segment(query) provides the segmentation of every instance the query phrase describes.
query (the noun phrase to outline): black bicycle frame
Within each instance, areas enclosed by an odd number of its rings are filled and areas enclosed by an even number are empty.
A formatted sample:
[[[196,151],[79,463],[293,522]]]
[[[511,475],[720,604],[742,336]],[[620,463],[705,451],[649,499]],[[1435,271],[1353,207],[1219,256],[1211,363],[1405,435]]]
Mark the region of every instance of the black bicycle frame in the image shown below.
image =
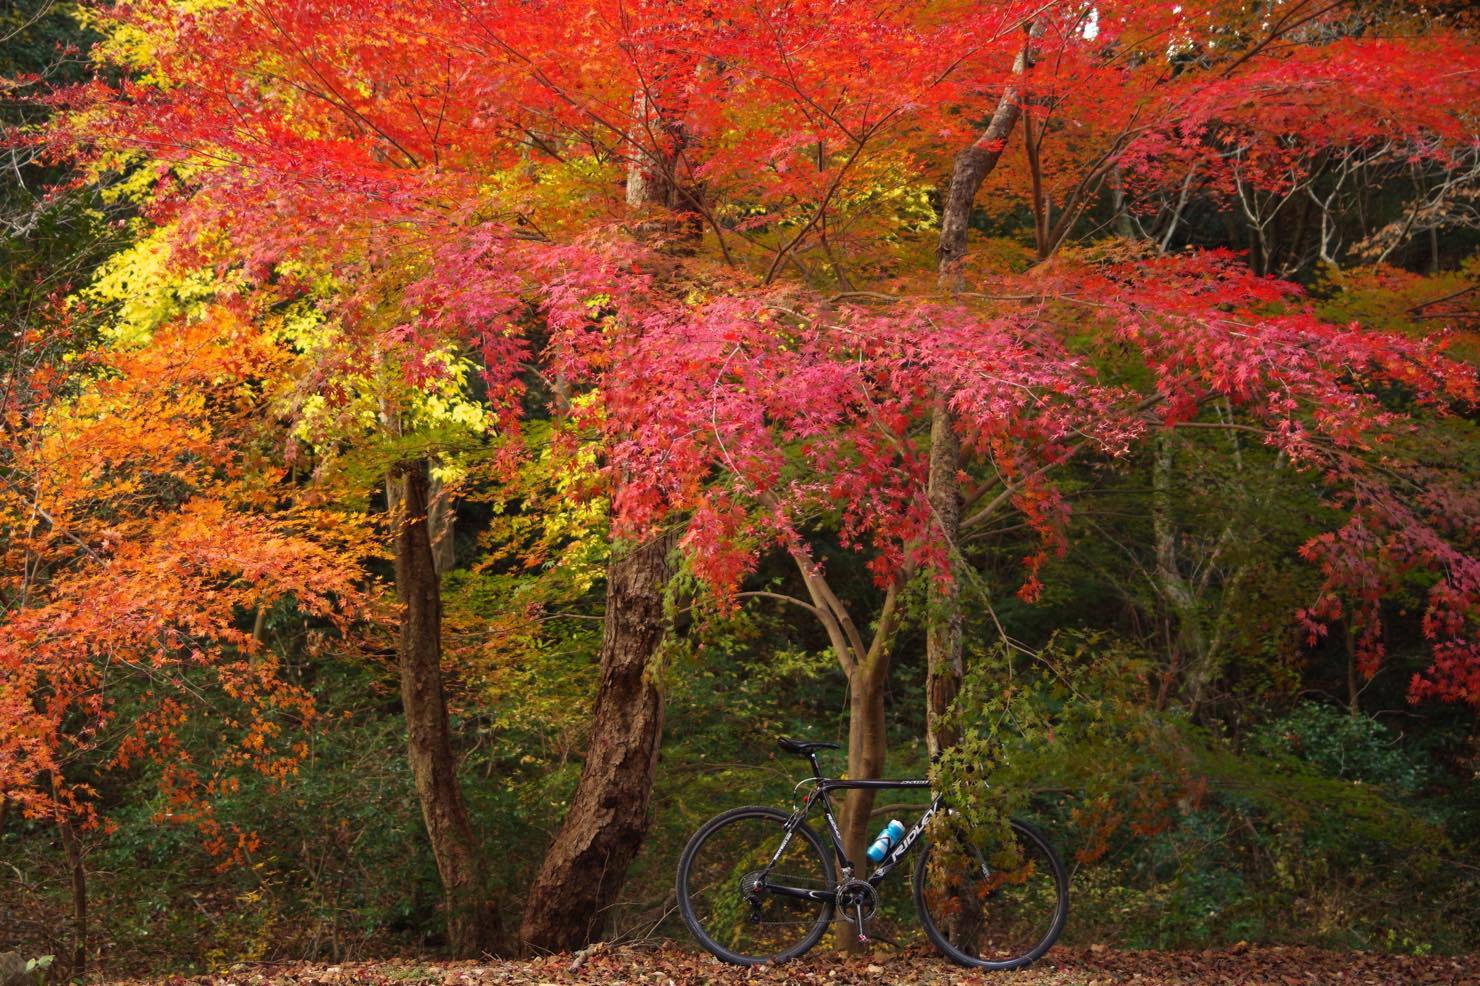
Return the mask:
[[[771,884],[765,879],[772,868],[777,864],[798,827],[804,823],[814,803],[820,801],[838,865],[846,880],[850,878],[855,867],[847,856],[828,793],[835,790],[929,790],[929,780],[917,779],[893,780],[836,780],[823,777],[814,753],[810,758],[816,784],[786,823],[782,842],[761,875],[757,888],[774,894],[824,902],[833,902],[837,889],[817,890]],[[877,887],[916,842],[943,803],[941,796],[937,794],[921,816],[884,858],[867,878],[868,884]]]

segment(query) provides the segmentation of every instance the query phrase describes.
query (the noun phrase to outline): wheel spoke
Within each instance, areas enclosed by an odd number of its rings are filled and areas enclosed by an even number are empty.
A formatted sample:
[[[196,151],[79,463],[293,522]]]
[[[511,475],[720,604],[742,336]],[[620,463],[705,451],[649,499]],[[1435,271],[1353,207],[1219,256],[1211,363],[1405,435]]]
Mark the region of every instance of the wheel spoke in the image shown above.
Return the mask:
[[[819,842],[799,830],[773,865],[773,859],[783,840],[786,815],[768,810],[753,809],[705,827],[686,850],[681,873],[681,890],[686,896],[685,920],[702,944],[727,961],[754,962],[790,957],[810,947],[824,932],[831,907],[826,902],[767,891],[764,885],[829,892],[832,876]]]
[[[1016,845],[1009,851],[982,850],[954,833],[929,846],[918,877],[917,900],[927,932],[948,956],[964,964],[998,967],[1022,965],[1043,953],[1062,928],[1066,889],[1061,866],[1045,844],[1015,827]]]

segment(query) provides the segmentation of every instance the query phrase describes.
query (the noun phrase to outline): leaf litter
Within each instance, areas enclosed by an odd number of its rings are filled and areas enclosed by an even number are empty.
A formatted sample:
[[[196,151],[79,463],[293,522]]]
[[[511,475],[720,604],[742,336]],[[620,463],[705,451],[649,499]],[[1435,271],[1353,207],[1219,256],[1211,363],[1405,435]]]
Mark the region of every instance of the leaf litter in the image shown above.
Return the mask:
[[[1029,969],[1008,974],[958,968],[931,951],[919,949],[853,958],[821,951],[784,965],[747,968],[728,966],[703,953],[665,944],[658,946],[597,946],[574,955],[558,954],[521,961],[508,960],[425,962],[401,959],[342,963],[248,963],[208,975],[124,981],[133,986],[490,986],[566,986],[571,983],[604,986],[741,986],[860,986],[864,984],[918,984],[924,986],[1224,986],[1480,986],[1480,955],[1419,957],[1359,952],[1339,952],[1306,947],[1246,946],[1198,951],[1116,950],[1097,945],[1086,948],[1058,948]]]

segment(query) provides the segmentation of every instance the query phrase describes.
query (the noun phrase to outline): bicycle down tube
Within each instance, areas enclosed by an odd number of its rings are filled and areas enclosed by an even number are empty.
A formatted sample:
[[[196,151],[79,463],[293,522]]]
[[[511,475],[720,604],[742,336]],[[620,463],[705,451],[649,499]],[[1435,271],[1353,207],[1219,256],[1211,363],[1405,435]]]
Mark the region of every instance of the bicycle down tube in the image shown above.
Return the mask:
[[[830,901],[833,897],[833,891],[798,888],[769,883],[766,878],[784,853],[797,826],[804,823],[814,801],[820,800],[836,858],[843,873],[850,874],[855,870],[847,855],[828,794],[832,790],[862,789],[867,790],[929,790],[929,781],[921,779],[838,780],[822,778],[818,772],[816,787],[808,793],[789,821],[782,841],[761,876],[759,888],[777,895],[817,901]],[[942,805],[942,796],[936,795],[916,822],[904,835],[867,878],[867,882],[877,888],[915,843]]]

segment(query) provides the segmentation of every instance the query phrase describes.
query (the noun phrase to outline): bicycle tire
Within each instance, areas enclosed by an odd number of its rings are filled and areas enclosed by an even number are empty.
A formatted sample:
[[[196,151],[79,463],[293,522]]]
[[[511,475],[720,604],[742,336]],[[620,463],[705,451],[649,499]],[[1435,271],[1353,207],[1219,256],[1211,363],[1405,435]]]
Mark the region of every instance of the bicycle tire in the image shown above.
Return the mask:
[[[695,863],[708,843],[726,828],[748,819],[775,822],[776,840],[771,847],[779,846],[789,814],[768,806],[743,806],[719,814],[702,825],[689,840],[680,858],[676,883],[677,900],[682,920],[699,944],[722,961],[744,966],[783,962],[803,955],[820,941],[832,920],[834,907],[831,902],[816,904],[816,915],[799,941],[779,950],[766,949],[765,954],[749,954],[736,950],[716,939],[717,928],[706,928],[696,909],[693,881]],[[821,880],[826,888],[833,889],[836,885],[832,861],[820,838],[804,821],[795,829],[793,844],[798,837],[810,849],[821,869]],[[737,903],[745,899],[737,883],[734,896]]]
[[[932,944],[951,961],[964,967],[1003,971],[1023,968],[1042,957],[1055,943],[1066,924],[1068,912],[1068,879],[1062,860],[1040,831],[1027,823],[1011,818],[1010,825],[1020,841],[1025,841],[1038,849],[1049,864],[1052,873],[1056,899],[1047,931],[1035,945],[1021,954],[1003,958],[987,959],[967,953],[956,947],[940,930],[926,905],[925,888],[931,846],[926,843],[917,862],[913,879],[915,908],[921,924]]]

